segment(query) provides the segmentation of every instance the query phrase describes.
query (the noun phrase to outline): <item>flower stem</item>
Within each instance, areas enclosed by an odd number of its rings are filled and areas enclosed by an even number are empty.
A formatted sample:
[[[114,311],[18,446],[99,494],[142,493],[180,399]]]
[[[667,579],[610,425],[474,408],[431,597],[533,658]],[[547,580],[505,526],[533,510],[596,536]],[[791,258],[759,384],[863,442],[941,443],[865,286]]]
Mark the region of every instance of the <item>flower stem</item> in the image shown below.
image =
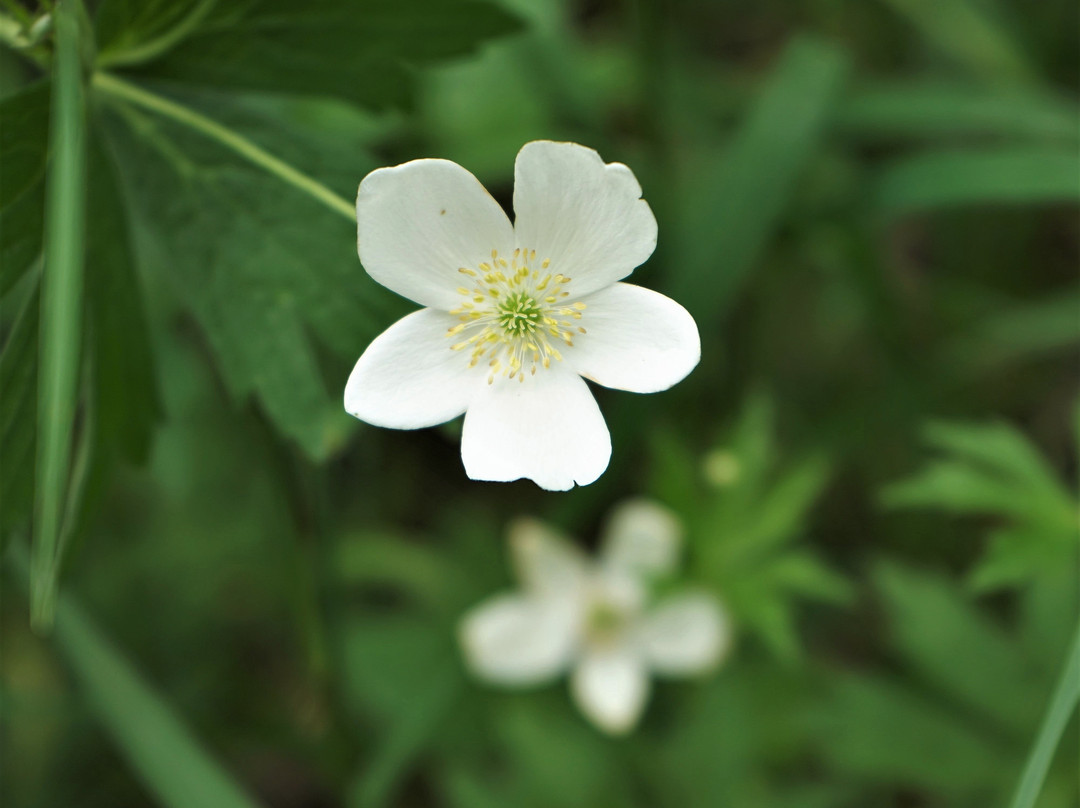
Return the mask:
[[[1076,635],[1049,707],[1029,756],[1011,804],[1011,808],[1031,808],[1035,803],[1061,736],[1080,699],[1080,624],[1078,624]]]
[[[45,259],[42,284],[39,356],[38,429],[33,553],[31,567],[31,621],[38,630],[48,631],[51,627],[57,591],[60,539],[77,400],[82,306],[85,212],[85,108],[79,48],[80,40],[77,0],[58,2],[54,13],[55,43],[51,124],[49,134],[51,157],[47,180]]]
[[[187,107],[148,91],[108,73],[96,72],[93,78],[93,88],[116,98],[122,99],[189,127],[218,142],[247,160],[314,198],[350,220],[355,221],[355,206],[321,183],[304,174],[227,127]]]

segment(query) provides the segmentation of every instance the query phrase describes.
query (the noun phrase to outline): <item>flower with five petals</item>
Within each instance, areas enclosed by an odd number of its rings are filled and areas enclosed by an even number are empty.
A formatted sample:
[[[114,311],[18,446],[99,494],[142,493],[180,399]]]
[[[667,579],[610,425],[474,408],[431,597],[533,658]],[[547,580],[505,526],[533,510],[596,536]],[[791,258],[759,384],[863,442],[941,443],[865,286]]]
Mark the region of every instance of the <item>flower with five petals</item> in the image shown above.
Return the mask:
[[[543,684],[570,671],[572,697],[586,716],[601,729],[612,734],[626,733],[637,723],[648,696],[650,675],[683,676],[704,673],[720,663],[730,645],[731,631],[724,607],[707,591],[683,591],[650,601],[651,583],[675,570],[680,536],[677,522],[669,511],[647,501],[630,501],[617,508],[609,524],[598,561],[590,562],[577,548],[541,523],[522,519],[511,528],[511,552],[522,591],[493,597],[470,610],[461,621],[459,635],[468,666],[480,680],[518,688]]]
[[[358,252],[365,269],[377,282],[425,307],[403,318],[374,340],[357,361],[345,388],[345,410],[363,421],[383,427],[413,429],[436,425],[465,413],[461,449],[466,473],[475,480],[501,481],[529,478],[550,491],[593,482],[607,467],[611,452],[610,433],[583,377],[607,387],[642,393],[662,391],[684,378],[700,360],[700,342],[695,322],[683,307],[660,293],[620,282],[652,254],[658,226],[629,167],[604,163],[595,151],[576,144],[535,141],[523,146],[515,163],[514,224],[473,175],[452,161],[426,158],[372,172],[361,183],[357,196]]]

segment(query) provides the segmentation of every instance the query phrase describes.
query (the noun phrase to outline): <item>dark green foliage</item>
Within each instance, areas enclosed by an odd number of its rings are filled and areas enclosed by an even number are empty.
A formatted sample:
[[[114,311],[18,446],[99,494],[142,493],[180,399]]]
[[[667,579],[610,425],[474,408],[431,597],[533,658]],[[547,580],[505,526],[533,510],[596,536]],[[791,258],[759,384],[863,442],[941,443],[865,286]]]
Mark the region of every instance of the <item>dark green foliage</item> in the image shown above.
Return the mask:
[[[1050,705],[1078,615],[1077,349],[1080,345],[1078,35],[1066,0],[884,0],[877,2],[580,3],[567,0],[88,0],[78,33],[86,100],[85,273],[59,608],[52,638],[29,631],[23,548],[32,534],[39,381],[40,275],[55,39],[50,4],[0,3],[0,643],[0,800],[6,808],[248,805],[371,808],[980,808],[1009,805],[1028,761],[1059,745],[1034,808],[1078,808],[1074,706]],[[357,260],[352,198],[371,169],[427,156],[458,160],[508,206],[517,148],[539,138],[576,140],[633,169],[659,222],[659,251],[627,280],[670,293],[698,318],[703,362],[677,388],[651,397],[595,388],[615,446],[612,465],[597,483],[563,494],[467,481],[459,458],[460,422],[412,433],[368,428],[342,413],[341,394],[351,365],[374,337],[414,307],[371,281]],[[523,514],[551,522],[593,552],[609,510],[627,497],[652,497],[675,511],[685,531],[680,572],[659,588],[692,585],[715,593],[733,617],[734,650],[714,676],[655,682],[639,728],[623,739],[602,735],[576,711],[565,680],[518,691],[481,684],[465,669],[456,633],[463,613],[513,584],[505,525]],[[1045,715],[1064,735],[1036,746]]]
[[[145,74],[220,89],[252,90],[336,97],[359,104],[380,107],[410,103],[414,84],[409,66],[467,54],[484,40],[518,30],[516,18],[490,4],[471,0],[366,0],[355,5],[323,0],[298,3],[287,0],[255,0],[239,3],[218,3],[203,22],[179,44],[144,67]],[[155,13],[131,14],[128,24],[138,30],[130,36],[143,40],[162,21],[163,7]],[[163,4],[148,3],[155,10]]]
[[[6,294],[40,254],[43,223],[44,187],[49,109],[49,88],[47,83],[40,82],[3,100],[0,104],[0,117],[4,121],[0,131],[0,198],[0,294]]]

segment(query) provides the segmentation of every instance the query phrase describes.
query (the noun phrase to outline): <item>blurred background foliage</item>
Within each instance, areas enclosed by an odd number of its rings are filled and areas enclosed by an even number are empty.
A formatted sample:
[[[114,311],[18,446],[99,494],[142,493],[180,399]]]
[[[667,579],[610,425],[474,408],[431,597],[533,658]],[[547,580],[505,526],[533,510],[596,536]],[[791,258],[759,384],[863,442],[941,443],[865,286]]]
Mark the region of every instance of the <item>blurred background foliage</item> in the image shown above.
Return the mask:
[[[1077,8],[1071,0],[634,0],[103,0],[54,8],[5,0],[0,11],[0,488],[4,553],[0,722],[5,806],[445,806],[449,808],[992,806],[1009,803],[1064,662],[1078,611],[1077,348],[1080,337],[1080,141]],[[642,397],[596,390],[613,435],[614,463],[596,484],[564,494],[467,481],[458,458],[459,423],[417,433],[374,430],[347,417],[338,403],[349,368],[370,339],[411,308],[362,273],[348,208],[358,182],[370,169],[428,155],[462,162],[508,207],[514,155],[526,140],[574,139],[634,168],[660,223],[659,251],[633,278],[684,302],[702,328],[702,365],[672,392]],[[455,642],[456,621],[468,607],[509,584],[503,528],[512,516],[536,515],[589,542],[614,503],[647,495],[673,508],[687,528],[688,576],[726,600],[739,637],[729,664],[706,682],[661,684],[637,733],[616,741],[600,735],[572,709],[563,684],[523,694],[489,690],[467,679]],[[26,560],[35,492],[42,261],[52,74],[64,13],[74,20],[85,95],[85,265],[76,373],[79,391],[59,556],[60,598],[52,633],[30,631]],[[1078,753],[1075,715],[1036,805],[1075,807]]]

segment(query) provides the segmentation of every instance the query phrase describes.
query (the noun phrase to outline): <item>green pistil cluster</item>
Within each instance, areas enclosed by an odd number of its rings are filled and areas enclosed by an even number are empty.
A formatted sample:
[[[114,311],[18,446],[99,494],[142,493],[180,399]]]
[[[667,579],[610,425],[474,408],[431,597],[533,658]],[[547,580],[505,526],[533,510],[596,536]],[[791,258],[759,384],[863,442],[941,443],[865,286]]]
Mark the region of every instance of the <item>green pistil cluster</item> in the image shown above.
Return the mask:
[[[543,320],[543,312],[535,299],[526,293],[522,292],[516,292],[504,298],[498,305],[498,323],[506,334],[516,337],[521,337],[531,334],[542,326]]]

